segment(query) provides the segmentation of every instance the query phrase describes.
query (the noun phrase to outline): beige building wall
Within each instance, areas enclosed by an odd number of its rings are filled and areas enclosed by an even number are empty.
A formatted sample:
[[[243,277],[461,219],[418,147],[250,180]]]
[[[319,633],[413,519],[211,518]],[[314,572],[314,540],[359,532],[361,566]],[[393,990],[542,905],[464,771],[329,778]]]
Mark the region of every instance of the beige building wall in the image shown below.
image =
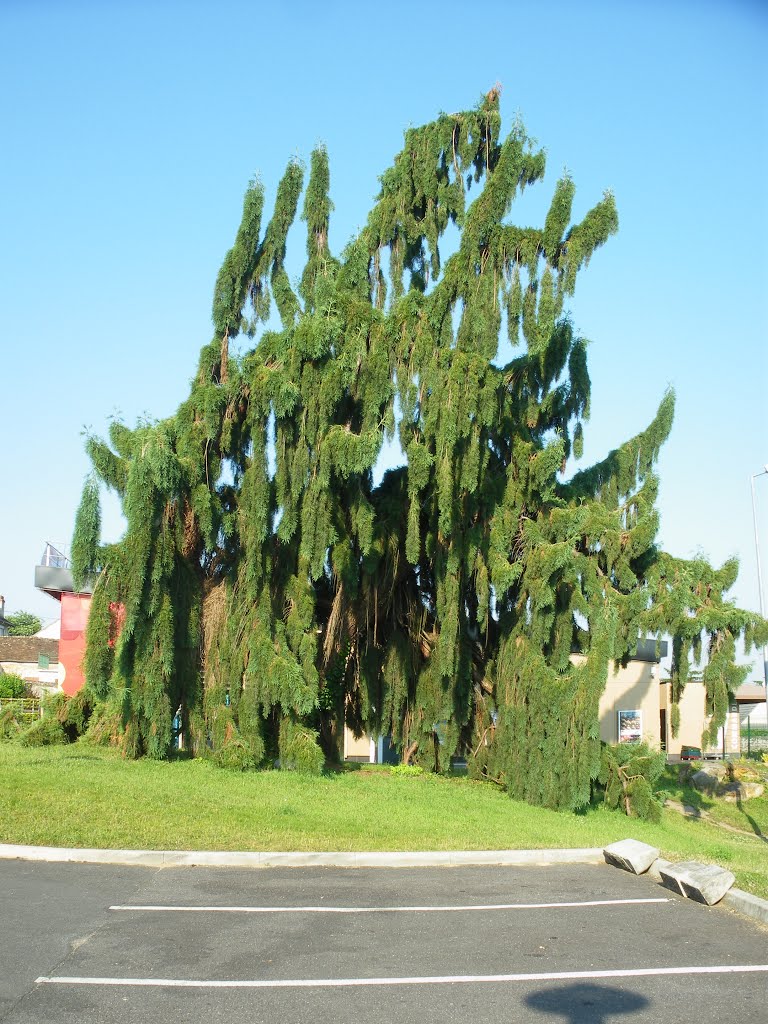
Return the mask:
[[[701,682],[688,682],[683,691],[679,704],[680,724],[677,737],[672,737],[670,728],[669,749],[669,755],[680,755],[682,746],[700,746],[705,722],[705,688]]]
[[[715,745],[702,745],[702,735],[708,722],[706,711],[706,690],[702,681],[689,681],[684,688],[679,704],[680,716],[680,725],[677,737],[671,736],[671,722],[669,728],[668,755],[675,757],[680,755],[683,746],[695,746],[714,753],[722,753],[723,745],[722,738]],[[738,711],[728,711],[724,728],[726,754],[740,753],[740,716]],[[666,683],[663,688],[665,701],[671,705],[670,684]]]
[[[606,687],[601,697],[599,707],[600,736],[603,741],[613,744],[619,742],[618,711],[641,711],[642,739],[656,749],[660,749],[660,685],[658,681],[658,665],[637,660],[628,662],[627,666],[609,670]]]
[[[364,735],[357,739],[346,724],[344,727],[344,759],[372,763],[376,763],[376,745],[370,736]]]

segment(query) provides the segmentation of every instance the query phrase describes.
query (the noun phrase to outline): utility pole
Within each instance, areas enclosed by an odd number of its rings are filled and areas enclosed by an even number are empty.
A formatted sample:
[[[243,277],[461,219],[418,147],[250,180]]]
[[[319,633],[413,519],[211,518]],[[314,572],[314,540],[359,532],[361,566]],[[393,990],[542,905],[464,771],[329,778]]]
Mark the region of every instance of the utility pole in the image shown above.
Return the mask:
[[[768,474],[768,464],[766,464],[760,472],[751,475],[750,479],[755,543],[757,565],[758,583],[759,607],[761,616],[765,618],[763,587],[759,543],[759,535],[757,519],[755,487],[755,478]],[[768,702],[768,647],[763,645],[763,674],[766,691],[766,698]]]

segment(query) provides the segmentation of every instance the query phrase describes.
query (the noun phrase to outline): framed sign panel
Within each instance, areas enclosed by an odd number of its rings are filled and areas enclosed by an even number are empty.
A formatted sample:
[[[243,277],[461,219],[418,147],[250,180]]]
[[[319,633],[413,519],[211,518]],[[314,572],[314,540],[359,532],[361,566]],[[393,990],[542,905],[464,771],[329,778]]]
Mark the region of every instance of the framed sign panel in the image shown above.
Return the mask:
[[[618,720],[618,742],[639,742],[642,738],[642,712],[639,710],[620,710],[617,712]]]

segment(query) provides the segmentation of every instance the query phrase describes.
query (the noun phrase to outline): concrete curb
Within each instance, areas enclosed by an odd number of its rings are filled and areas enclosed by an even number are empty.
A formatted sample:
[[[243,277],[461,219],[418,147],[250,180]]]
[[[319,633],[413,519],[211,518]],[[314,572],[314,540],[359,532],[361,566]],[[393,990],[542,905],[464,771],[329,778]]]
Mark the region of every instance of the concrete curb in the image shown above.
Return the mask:
[[[603,864],[603,848],[512,851],[381,852],[235,852],[179,851],[103,850],[46,847],[0,844],[0,859],[18,859],[34,861],[112,864],[158,867],[198,866],[231,867],[367,867],[504,866],[540,866],[572,863]]]
[[[738,913],[756,920],[764,925],[768,926],[768,901],[736,888],[731,888],[721,902]]]

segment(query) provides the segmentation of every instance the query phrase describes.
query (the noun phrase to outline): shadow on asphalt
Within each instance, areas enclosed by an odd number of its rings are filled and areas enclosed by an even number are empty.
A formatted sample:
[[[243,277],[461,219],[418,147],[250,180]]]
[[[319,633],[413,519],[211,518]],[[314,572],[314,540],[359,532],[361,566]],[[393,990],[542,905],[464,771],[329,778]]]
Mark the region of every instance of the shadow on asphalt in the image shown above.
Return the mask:
[[[526,1005],[539,1014],[546,1014],[563,1019],[571,1024],[597,1024],[622,1014],[628,1015],[638,1013],[650,1006],[650,1001],[645,997],[635,992],[621,990],[610,986],[591,983],[576,983],[563,986],[549,987],[532,993],[525,998]]]

